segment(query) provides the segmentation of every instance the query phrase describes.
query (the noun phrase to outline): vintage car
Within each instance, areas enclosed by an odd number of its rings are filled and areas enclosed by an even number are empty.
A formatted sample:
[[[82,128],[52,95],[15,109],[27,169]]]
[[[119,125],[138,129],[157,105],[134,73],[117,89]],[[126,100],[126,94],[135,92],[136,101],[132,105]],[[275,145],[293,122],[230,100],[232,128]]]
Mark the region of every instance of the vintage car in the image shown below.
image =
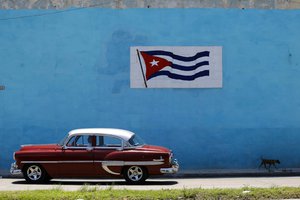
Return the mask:
[[[141,140],[139,136],[132,132],[126,130],[116,129],[92,128],[88,129],[78,129],[70,131],[64,140],[59,144],[35,145],[22,145],[20,150],[14,153],[15,162],[11,166],[11,174],[22,174],[28,183],[41,183],[49,180],[53,178],[94,178],[117,177],[124,177],[127,182],[131,184],[138,184],[142,183],[151,175],[159,175],[169,173],[176,173],[180,167],[177,162],[173,157],[172,151],[166,148],[158,146],[147,145]]]

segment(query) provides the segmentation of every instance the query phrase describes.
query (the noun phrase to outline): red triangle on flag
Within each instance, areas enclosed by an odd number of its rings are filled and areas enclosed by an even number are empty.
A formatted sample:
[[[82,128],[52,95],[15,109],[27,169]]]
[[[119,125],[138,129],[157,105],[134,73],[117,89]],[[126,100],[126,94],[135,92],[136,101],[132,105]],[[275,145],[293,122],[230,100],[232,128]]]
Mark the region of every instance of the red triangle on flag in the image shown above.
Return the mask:
[[[171,66],[172,63],[166,59],[155,56],[150,55],[144,52],[141,52],[141,54],[144,60],[146,67],[146,78],[147,80],[155,73],[168,66]]]

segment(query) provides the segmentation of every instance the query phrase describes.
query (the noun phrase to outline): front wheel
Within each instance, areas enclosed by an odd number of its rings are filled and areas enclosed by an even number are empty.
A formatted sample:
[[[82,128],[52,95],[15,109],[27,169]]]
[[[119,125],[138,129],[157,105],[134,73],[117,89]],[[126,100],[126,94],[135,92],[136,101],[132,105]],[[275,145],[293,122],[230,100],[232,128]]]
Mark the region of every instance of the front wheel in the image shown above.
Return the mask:
[[[131,167],[126,167],[123,172],[123,175],[128,184],[140,184],[144,183],[148,176],[147,170],[143,167],[137,166],[129,166]]]
[[[42,183],[47,181],[48,180],[48,176],[46,172],[40,165],[36,164],[33,164],[25,166],[24,171],[23,169],[23,173],[25,180],[29,183]]]

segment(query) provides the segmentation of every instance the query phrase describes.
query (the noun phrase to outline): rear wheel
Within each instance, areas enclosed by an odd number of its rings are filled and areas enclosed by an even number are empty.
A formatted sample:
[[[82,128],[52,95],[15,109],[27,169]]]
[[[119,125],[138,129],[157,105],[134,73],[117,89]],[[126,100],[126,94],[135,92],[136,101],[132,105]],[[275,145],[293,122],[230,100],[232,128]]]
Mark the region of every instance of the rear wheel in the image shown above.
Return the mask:
[[[131,167],[126,167],[123,172],[123,175],[128,184],[140,184],[144,183],[148,176],[147,170],[143,167],[137,166],[129,166]]]
[[[50,180],[50,179],[47,173],[46,172],[40,165],[36,164],[31,164],[24,167],[23,173],[25,180],[29,183],[42,183],[47,181]]]

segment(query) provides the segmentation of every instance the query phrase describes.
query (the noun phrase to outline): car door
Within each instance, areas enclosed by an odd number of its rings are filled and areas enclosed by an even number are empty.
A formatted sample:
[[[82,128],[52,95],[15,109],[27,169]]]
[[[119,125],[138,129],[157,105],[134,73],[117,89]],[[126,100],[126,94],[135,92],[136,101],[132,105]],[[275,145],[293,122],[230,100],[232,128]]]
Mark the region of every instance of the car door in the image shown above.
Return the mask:
[[[73,178],[85,178],[94,177],[95,173],[93,163],[93,141],[95,140],[95,136],[84,134],[82,135],[76,135],[70,138],[69,140],[64,147],[62,154],[62,159],[59,164],[60,165],[60,169],[59,169],[61,178],[62,177]]]
[[[96,138],[96,144],[94,150],[93,149],[94,155],[94,165],[95,169],[94,170],[98,177],[108,177],[118,175],[120,175],[121,170],[123,166],[123,161],[121,157],[122,153],[123,146],[123,142],[122,139],[116,137],[104,135],[98,135]]]

